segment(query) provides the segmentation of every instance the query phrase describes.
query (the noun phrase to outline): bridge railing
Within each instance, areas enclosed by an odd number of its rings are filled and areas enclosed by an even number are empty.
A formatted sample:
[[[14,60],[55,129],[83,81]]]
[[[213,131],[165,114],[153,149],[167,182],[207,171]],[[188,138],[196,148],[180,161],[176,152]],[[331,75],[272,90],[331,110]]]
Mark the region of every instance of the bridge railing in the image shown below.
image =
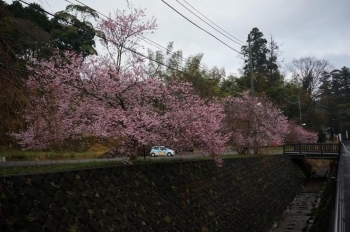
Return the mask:
[[[336,183],[335,198],[334,204],[335,204],[334,210],[333,227],[333,232],[345,232],[345,224],[344,197],[344,186],[343,165],[343,159],[344,159],[343,155],[340,155],[339,158],[338,162],[337,175]]]
[[[341,150],[341,144],[339,143],[334,144],[320,143],[295,143],[291,144],[285,144],[283,147],[283,153],[310,153],[318,153],[322,154],[331,153],[333,154],[336,153],[340,154]]]

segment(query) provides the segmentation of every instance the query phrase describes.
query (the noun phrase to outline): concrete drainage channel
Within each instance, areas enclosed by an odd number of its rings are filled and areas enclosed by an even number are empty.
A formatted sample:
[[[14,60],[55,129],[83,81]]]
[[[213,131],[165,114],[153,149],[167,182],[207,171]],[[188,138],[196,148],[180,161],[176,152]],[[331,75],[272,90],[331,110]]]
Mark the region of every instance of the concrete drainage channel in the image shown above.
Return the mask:
[[[325,182],[325,178],[316,177],[318,178],[313,178],[307,183],[305,187],[300,194],[296,196],[292,203],[288,207],[279,223],[275,223],[274,228],[270,231],[275,232],[307,232],[311,229],[313,221],[312,210],[318,207],[321,199],[320,197],[323,184]]]

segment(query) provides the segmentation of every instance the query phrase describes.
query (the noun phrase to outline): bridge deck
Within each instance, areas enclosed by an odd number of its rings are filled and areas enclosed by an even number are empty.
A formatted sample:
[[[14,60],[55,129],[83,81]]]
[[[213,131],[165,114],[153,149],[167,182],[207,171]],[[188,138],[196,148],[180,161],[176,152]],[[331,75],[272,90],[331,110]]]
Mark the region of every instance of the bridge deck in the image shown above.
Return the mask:
[[[292,158],[311,159],[338,159],[341,151],[341,147],[340,144],[304,144],[298,143],[300,144],[285,144],[283,147],[283,153],[287,155]]]
[[[337,153],[322,153],[305,152],[299,153],[301,152],[296,153],[290,152],[285,152],[284,154],[288,155],[291,158],[309,159],[337,159],[339,158],[339,154]]]

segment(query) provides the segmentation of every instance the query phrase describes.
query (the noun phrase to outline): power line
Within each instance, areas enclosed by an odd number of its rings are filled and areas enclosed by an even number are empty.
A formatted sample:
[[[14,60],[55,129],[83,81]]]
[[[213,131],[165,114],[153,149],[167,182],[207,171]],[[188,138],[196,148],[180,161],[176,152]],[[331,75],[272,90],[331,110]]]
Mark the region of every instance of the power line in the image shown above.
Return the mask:
[[[122,46],[125,49],[131,52],[162,65],[170,69],[181,73],[186,75],[193,76],[180,70],[174,68],[163,63],[153,59],[147,56],[132,49]],[[35,6],[31,6],[38,10],[50,15],[61,20],[65,21],[65,22],[85,31],[89,33],[92,33],[88,31],[87,31],[79,26],[78,26],[73,23],[71,23],[64,19],[60,17],[50,13],[44,10],[45,9],[38,8]],[[300,102],[292,102],[283,97],[281,93],[269,82],[268,82],[275,91],[280,97],[286,101],[291,104],[297,104]],[[156,44],[161,47],[163,47],[162,46],[151,40],[146,38],[147,37],[141,36],[144,38]],[[31,5],[30,4],[22,0],[17,0],[27,5]],[[106,38],[96,34],[95,36],[96,36],[103,39],[108,41]],[[91,9],[108,18],[110,18],[101,13],[89,7]],[[18,69],[12,68],[12,69],[20,71],[27,71],[23,69]],[[328,108],[329,107],[324,106],[318,102],[318,104],[324,107],[324,108]],[[88,7],[88,6],[84,4],[77,0],[76,1],[78,2]],[[66,1],[72,4],[69,0],[64,0]],[[5,66],[2,62],[0,65]],[[113,43],[115,43],[113,41],[109,41]],[[307,104],[302,104],[305,105]]]
[[[163,63],[153,59],[145,55],[127,47],[120,45],[121,46],[125,49],[131,52],[150,60],[153,61],[170,69],[186,75],[193,76],[180,70],[174,68]],[[60,17],[50,13],[44,10],[45,9],[38,8],[35,6],[36,9],[52,16],[66,22],[67,23],[85,31],[85,32],[92,33],[85,29],[78,26],[73,23],[71,23],[64,19]],[[293,103],[286,99],[278,92],[276,88],[273,87],[271,83],[269,83],[282,98],[286,101],[291,104],[296,104],[300,102],[300,101]],[[105,38],[99,35],[95,35],[98,37],[111,42],[114,43],[116,43]],[[25,4],[29,5],[30,4],[22,0],[17,0]],[[1,62],[0,65],[3,65]],[[118,42],[117,44],[119,45]],[[300,109],[300,106],[299,107]]]
[[[278,91],[276,87],[272,85],[269,81],[267,81],[269,84],[274,90],[274,92],[276,92],[282,99],[291,104],[295,104],[294,105],[301,103],[300,104],[304,106],[308,106],[308,104],[303,103],[300,101],[299,94],[297,95],[293,95],[297,97],[298,97],[298,101],[294,102],[292,102],[287,99]],[[329,109],[329,107],[324,105],[319,102],[321,101],[315,101],[316,103],[317,104],[325,109]]]
[[[283,97],[281,93],[278,91],[276,87],[272,85],[269,81],[267,81],[274,90],[282,99],[291,104],[298,104],[299,102],[300,101],[294,102],[292,102]]]
[[[178,11],[166,2],[164,0],[160,0],[164,3],[169,7],[180,15],[188,21],[200,29],[213,37],[219,41],[223,44],[230,48],[232,50],[242,55],[243,55],[243,54],[227,44],[209,32],[196,24],[185,16]]]
[[[158,49],[164,54],[164,52],[167,53],[169,53],[169,50],[163,46],[159,44],[154,41],[153,41],[142,35],[138,35],[138,37],[146,43],[157,48]],[[101,15],[108,19],[110,19],[110,17],[102,13],[78,0],[74,0],[77,2],[87,7]],[[187,59],[186,59],[181,56],[177,56],[179,55],[174,52],[170,52],[171,55],[175,55],[175,56],[180,58],[182,61],[187,62]],[[209,70],[205,68],[204,68],[200,65],[199,64],[199,68],[206,72],[209,72]],[[73,4],[73,3],[68,0],[65,0],[65,1],[70,3]],[[181,64],[182,68],[184,68],[184,65],[186,64]]]
[[[187,7],[177,0],[176,0],[177,2],[189,11],[198,18],[205,23],[218,32],[227,38],[235,43],[241,45],[242,47],[242,44],[238,42],[235,40],[234,40],[223,33],[211,25],[200,17]]]
[[[140,35],[139,35],[143,41],[155,47],[161,51],[164,55],[164,53],[168,53],[175,56],[180,58],[182,61],[186,63],[188,61],[188,57],[187,59],[180,56],[174,52],[169,52],[169,49],[168,49],[161,45],[151,40],[144,36]],[[199,64],[198,67],[203,71],[208,72],[211,71],[205,68],[201,65]],[[187,64],[183,64],[182,66],[186,65]]]
[[[216,26],[229,35],[235,39],[243,43],[245,43],[244,42],[238,39],[232,35],[216,24],[199,11],[185,0],[183,0],[184,2],[201,15]],[[228,38],[228,37],[216,29],[206,22],[192,11],[185,6],[177,0],[176,0],[177,2],[193,14],[198,18],[217,31],[221,34]],[[284,97],[282,95],[270,82],[269,83],[271,86],[279,96],[287,102],[291,104],[298,104],[299,102],[300,101],[294,102],[292,102],[288,100]],[[236,43],[238,42],[236,42],[229,38],[231,40]],[[241,43],[240,45],[242,45]]]
[[[135,50],[124,46],[113,41],[108,40],[108,39],[97,34],[94,35],[109,42],[114,43],[129,51],[147,59],[164,66],[174,71],[176,71],[184,75],[193,76],[180,70],[174,68],[161,62],[151,58],[139,52],[135,51]],[[35,7],[36,9],[45,13],[61,20],[84,31],[90,33],[92,33],[74,23],[69,22],[65,19],[50,13],[47,11],[43,9],[36,7]],[[28,3],[23,0],[17,0],[27,5],[29,5],[29,3]]]
[[[52,13],[53,11],[50,4],[49,4],[47,0],[45,0],[46,4],[48,5],[51,10]],[[44,5],[41,0],[40,0],[42,7]]]
[[[168,49],[149,39],[142,35],[138,35],[138,39],[139,38],[145,42],[157,48],[157,49],[164,50],[166,52],[168,52]],[[101,15],[108,19],[110,19],[111,18],[106,15],[100,12],[95,9],[94,9],[89,6],[78,0],[74,0],[77,2],[87,7]],[[68,2],[70,1],[66,0],[64,0]],[[72,4],[74,3],[69,2]],[[182,60],[184,60],[183,57]],[[171,53],[174,54],[176,53]]]
[[[200,12],[185,0],[183,0],[183,1],[197,12],[205,18],[212,23],[217,27],[223,31],[228,35],[235,39],[243,44],[244,44],[246,43],[242,41],[235,37],[231,34],[216,24],[208,18],[203,14]]]
[[[150,39],[142,35],[138,35],[139,38],[140,36],[142,40],[146,43],[157,48],[158,49],[164,54],[164,52],[168,54],[170,54],[180,58],[182,61],[186,63],[188,59],[186,59],[181,56],[180,56],[174,52],[169,52],[169,49]],[[78,0],[74,0],[77,2],[87,7],[101,15],[108,19],[110,19],[110,17],[91,7]],[[202,71],[209,72],[209,70],[205,68],[201,65],[199,65],[199,67]],[[184,65],[186,64],[181,64],[182,68],[184,68]],[[64,0],[72,4],[74,4],[67,0]]]

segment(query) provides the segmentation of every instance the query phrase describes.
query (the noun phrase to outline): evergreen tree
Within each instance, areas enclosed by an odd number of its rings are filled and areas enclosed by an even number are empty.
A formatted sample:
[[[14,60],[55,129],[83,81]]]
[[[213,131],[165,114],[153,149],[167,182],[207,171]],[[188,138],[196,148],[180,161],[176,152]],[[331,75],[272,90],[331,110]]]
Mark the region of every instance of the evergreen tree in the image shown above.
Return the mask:
[[[321,94],[319,100],[319,114],[323,114],[328,126],[337,127],[337,131],[340,132],[340,123],[342,124],[343,134],[346,128],[349,132],[350,120],[350,70],[346,66],[341,69],[335,69],[329,72],[324,72],[322,75],[322,83],[320,87]],[[345,136],[345,134],[342,135]]]
[[[52,18],[51,22],[52,26],[51,31],[51,36],[54,42],[55,47],[57,47],[61,50],[73,50],[81,54],[85,57],[90,55],[97,54],[97,52],[94,47],[95,47],[95,43],[94,39],[96,32],[92,24],[89,20],[91,18],[98,19],[98,15],[95,11],[88,7],[76,5],[68,5],[65,11],[60,11],[54,14],[56,17]],[[80,14],[80,18],[76,17]]]
[[[248,35],[247,43],[251,42],[251,47],[252,65],[253,73],[258,75],[263,76],[268,72],[267,59],[267,54],[269,51],[267,47],[267,40],[263,37],[263,33],[258,30],[260,29],[256,28],[253,28],[251,32]],[[249,57],[249,46],[242,46],[241,51],[245,57],[244,61],[245,65],[243,68],[245,76],[250,74]]]
[[[248,35],[247,43],[251,42],[250,43],[251,48],[251,52],[249,52],[249,45],[242,46],[241,51],[244,56],[244,62],[243,73],[245,76],[240,82],[241,88],[247,89],[251,87],[250,80],[250,63],[249,58],[251,53],[253,75],[254,81],[254,86],[255,92],[260,93],[266,93],[267,96],[273,98],[275,92],[276,92],[275,88],[282,84],[283,77],[280,75],[278,61],[277,61],[279,53],[279,47],[275,40],[271,36],[271,41],[269,42],[262,36],[264,36],[262,32],[260,32],[258,28],[253,28]]]

